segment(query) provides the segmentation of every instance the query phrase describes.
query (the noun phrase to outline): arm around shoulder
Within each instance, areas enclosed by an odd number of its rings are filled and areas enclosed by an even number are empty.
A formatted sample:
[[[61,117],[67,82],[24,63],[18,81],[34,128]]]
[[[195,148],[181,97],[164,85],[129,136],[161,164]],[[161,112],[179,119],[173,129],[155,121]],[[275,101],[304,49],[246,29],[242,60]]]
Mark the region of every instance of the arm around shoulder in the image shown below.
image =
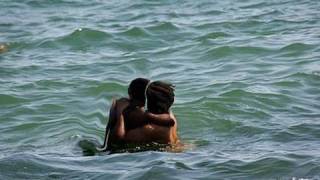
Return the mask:
[[[171,117],[171,115],[166,113],[164,114],[155,114],[148,112],[146,112],[145,115],[146,118],[150,123],[162,126],[170,127],[175,125],[175,118],[174,120],[172,115]]]

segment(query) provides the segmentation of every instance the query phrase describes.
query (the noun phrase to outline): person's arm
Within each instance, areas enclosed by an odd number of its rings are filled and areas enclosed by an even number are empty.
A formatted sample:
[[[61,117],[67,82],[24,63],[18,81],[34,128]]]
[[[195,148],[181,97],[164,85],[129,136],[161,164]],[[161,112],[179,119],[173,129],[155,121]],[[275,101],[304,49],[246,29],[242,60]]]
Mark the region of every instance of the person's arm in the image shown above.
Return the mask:
[[[108,141],[110,140],[109,137],[110,133],[110,129],[115,125],[116,121],[116,101],[114,98],[112,101],[112,104],[109,111],[109,119],[106,126],[105,131],[105,135],[103,145],[100,147],[95,148],[99,151],[106,151],[108,148]]]
[[[109,115],[109,119],[108,123],[106,127],[105,134],[104,143],[102,147],[96,149],[99,151],[107,151],[112,142],[110,141],[117,141],[120,137],[120,139],[124,137],[123,132],[121,128],[122,128],[122,124],[120,124],[125,122],[119,122],[119,118],[122,113],[123,109],[128,105],[129,100],[126,98],[121,98],[117,100],[113,99],[112,104],[112,105],[110,108]]]
[[[118,119],[116,124],[114,128],[114,136],[118,139],[116,140],[120,140],[120,141],[124,139],[125,137],[125,133],[126,135],[125,131],[124,118],[121,112],[119,119],[118,117]]]
[[[125,127],[124,120],[123,111],[128,105],[128,101],[124,100],[125,101],[117,101],[116,109],[117,107],[116,114],[116,122],[112,132],[117,140],[122,141],[125,137]]]
[[[110,129],[114,126],[116,119],[116,101],[114,98],[112,101],[112,104],[110,108],[109,114],[109,118],[105,131],[105,135],[104,142],[102,148],[105,149],[107,148],[105,147],[107,143],[109,134],[110,133]]]
[[[173,118],[172,118],[170,114],[154,114],[149,112],[145,112],[144,115],[147,120],[147,122],[157,125],[161,126],[165,126],[169,127],[174,126],[175,122]]]

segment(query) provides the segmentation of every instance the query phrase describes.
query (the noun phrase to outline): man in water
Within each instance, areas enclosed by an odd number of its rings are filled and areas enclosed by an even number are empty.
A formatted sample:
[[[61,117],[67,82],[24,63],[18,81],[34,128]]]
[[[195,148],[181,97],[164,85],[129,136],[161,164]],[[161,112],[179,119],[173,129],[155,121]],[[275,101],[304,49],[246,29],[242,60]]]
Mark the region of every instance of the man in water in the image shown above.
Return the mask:
[[[103,148],[98,150],[106,150],[111,147],[113,147],[127,143],[126,134],[132,130],[146,125],[150,125],[148,130],[150,131],[151,124],[155,126],[162,127],[169,127],[175,125],[175,119],[167,113],[162,113],[155,114],[148,112],[144,112],[145,98],[146,88],[149,83],[149,80],[141,78],[137,78],[130,83],[128,90],[129,98],[123,98],[113,101],[112,105],[110,109],[109,117],[109,121],[106,129],[106,133]],[[141,138],[133,136],[129,138],[131,143],[136,143],[141,142]],[[133,134],[130,135],[137,135],[137,133]]]

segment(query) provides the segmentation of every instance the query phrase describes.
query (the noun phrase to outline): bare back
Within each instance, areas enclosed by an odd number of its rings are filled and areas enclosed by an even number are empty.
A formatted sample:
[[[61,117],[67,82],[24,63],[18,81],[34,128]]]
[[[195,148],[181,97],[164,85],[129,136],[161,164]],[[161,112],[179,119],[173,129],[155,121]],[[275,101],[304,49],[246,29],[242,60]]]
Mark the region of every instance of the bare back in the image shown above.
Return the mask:
[[[161,126],[153,124],[149,124],[145,125],[144,126],[139,128],[133,129],[127,132],[125,138],[126,142],[133,143],[149,143],[154,142],[164,144],[174,144],[178,143],[177,130],[177,126],[176,119],[172,114],[174,121],[175,121],[174,126],[168,127]]]

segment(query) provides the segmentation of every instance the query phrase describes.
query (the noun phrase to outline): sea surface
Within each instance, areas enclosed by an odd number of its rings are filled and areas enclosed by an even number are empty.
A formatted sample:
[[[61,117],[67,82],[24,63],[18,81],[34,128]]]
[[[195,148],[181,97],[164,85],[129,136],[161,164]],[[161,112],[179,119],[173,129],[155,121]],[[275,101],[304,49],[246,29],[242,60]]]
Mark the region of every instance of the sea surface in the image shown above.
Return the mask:
[[[320,179],[320,0],[245,0],[241,1],[231,0],[158,0],[107,0],[0,0],[0,43],[6,47],[0,53],[0,179],[202,179]],[[172,108],[178,120],[178,132],[182,142],[189,146],[181,152],[145,151],[133,153],[87,153],[96,145],[102,144],[110,106],[113,98],[127,96],[128,83],[138,77],[169,81],[175,85],[175,102]]]

